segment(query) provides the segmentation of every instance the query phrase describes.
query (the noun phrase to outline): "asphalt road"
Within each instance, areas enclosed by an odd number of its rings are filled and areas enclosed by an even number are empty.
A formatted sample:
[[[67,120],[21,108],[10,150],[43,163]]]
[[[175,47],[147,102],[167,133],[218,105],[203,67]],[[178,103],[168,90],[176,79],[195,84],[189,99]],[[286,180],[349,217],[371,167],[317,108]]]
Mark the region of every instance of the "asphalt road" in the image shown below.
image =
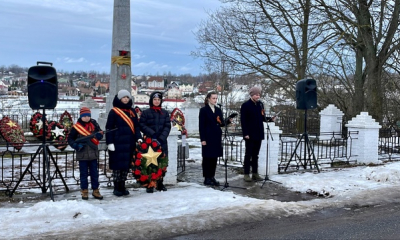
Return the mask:
[[[183,239],[400,239],[400,230],[399,226],[400,212],[400,203],[389,203],[384,205],[366,206],[360,207],[356,206],[338,209],[324,209],[305,216],[293,216],[282,218],[274,217],[255,222],[231,225],[215,230],[199,232],[182,236],[167,236],[163,239],[185,240]]]

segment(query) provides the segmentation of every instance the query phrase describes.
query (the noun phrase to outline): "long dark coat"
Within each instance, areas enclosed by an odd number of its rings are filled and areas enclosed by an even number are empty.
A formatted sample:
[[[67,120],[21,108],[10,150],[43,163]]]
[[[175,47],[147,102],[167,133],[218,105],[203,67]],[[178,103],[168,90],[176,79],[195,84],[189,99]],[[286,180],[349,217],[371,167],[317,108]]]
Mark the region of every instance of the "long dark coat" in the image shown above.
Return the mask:
[[[135,153],[136,146],[136,142],[141,138],[140,128],[136,112],[132,107],[132,99],[127,104],[123,104],[115,95],[113,102],[113,106],[121,109],[122,110],[131,110],[134,114],[133,116],[128,112],[123,112],[133,121],[135,133],[134,134],[129,126],[115,111],[111,109],[108,116],[106,124],[106,130],[118,128],[117,130],[112,132],[106,133],[106,141],[107,145],[113,143],[115,147],[115,151],[109,151],[109,165],[110,169],[115,170],[125,170],[129,169],[132,160]]]
[[[160,112],[150,108],[143,111],[139,121],[142,133],[148,137],[158,140],[161,144],[162,149],[165,154],[168,155],[168,143],[167,141],[171,128],[170,114],[164,109],[161,109],[161,112]],[[153,106],[152,101],[154,93],[150,94],[150,100],[149,104],[151,108]],[[160,105],[161,108],[162,101]]]
[[[263,122],[267,120],[264,115],[265,114],[262,102],[259,101],[255,102],[250,99],[243,103],[240,110],[241,125],[244,138],[247,134],[251,140],[264,140],[264,127]]]
[[[76,160],[80,161],[85,160],[93,160],[98,159],[99,155],[97,146],[93,144],[87,145],[89,144],[83,144],[84,146],[82,150],[80,151],[76,151]],[[83,135],[79,134],[79,132],[73,127],[70,132],[68,136],[68,144],[72,147],[74,144],[76,139],[78,139],[84,137]],[[89,121],[94,125],[94,130],[90,133],[92,134],[101,131],[99,124],[93,118]],[[85,127],[87,123],[83,122],[81,118],[79,118],[78,121],[81,125]]]
[[[202,157],[207,158],[215,158],[219,157],[223,155],[222,142],[222,131],[221,127],[225,126],[225,123],[221,109],[215,106],[215,112],[213,112],[211,108],[208,104],[200,109],[199,116],[199,125],[200,141],[206,141],[206,145],[202,145]],[[220,121],[218,123],[218,116]]]

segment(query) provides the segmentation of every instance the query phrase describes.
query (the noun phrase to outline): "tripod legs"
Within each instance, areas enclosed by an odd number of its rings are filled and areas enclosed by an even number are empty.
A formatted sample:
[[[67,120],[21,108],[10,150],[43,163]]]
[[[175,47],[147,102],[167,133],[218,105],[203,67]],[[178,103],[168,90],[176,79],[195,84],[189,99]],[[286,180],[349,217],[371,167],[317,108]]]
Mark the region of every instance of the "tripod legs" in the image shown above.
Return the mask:
[[[303,137],[304,139],[304,162],[301,162],[301,152],[300,155],[300,161],[304,169],[307,169],[307,162],[310,162],[310,168],[312,168],[311,157],[312,155],[313,161],[313,162],[318,171],[319,172],[320,172],[314,153],[314,149],[312,145],[309,140],[308,134],[306,131],[305,134],[304,132],[298,141],[297,140],[296,146],[293,152],[292,153],[291,157],[287,164],[285,168],[285,172],[286,172],[298,148],[301,144]],[[306,155],[308,152],[308,160]]]

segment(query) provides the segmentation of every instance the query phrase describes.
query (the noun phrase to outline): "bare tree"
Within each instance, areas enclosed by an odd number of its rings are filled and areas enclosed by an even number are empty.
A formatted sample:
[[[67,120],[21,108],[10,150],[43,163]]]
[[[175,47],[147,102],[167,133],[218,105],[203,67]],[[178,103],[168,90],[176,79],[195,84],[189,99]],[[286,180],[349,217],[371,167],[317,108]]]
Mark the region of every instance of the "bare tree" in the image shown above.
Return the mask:
[[[311,62],[318,58],[323,50],[320,45],[333,37],[337,33],[324,31],[324,25],[320,24],[319,14],[315,13],[310,0],[301,0],[297,1],[287,0],[276,1],[272,0],[225,0],[226,6],[215,12],[209,14],[209,19],[201,23],[199,29],[195,34],[200,45],[192,55],[218,62],[224,61],[231,63],[237,73],[255,73],[260,74],[265,78],[272,80],[279,86],[289,92],[291,97],[295,98],[295,85],[296,81],[312,75],[313,69],[309,67]]]
[[[400,0],[356,0],[338,0],[334,1],[316,0],[323,8],[336,32],[342,37],[339,39],[349,46],[354,50],[356,68],[354,73],[355,101],[357,110],[368,110],[375,119],[382,123],[384,112],[385,71],[389,71],[389,68],[394,67],[390,63],[394,61],[392,59],[400,47],[399,24]],[[365,108],[363,104],[364,99],[366,103]]]

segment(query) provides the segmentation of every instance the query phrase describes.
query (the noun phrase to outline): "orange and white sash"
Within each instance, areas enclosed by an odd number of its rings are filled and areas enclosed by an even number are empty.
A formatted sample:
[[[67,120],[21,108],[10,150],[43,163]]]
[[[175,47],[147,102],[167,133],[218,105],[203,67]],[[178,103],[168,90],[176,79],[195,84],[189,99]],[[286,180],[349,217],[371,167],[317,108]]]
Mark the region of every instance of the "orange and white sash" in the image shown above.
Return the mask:
[[[113,107],[113,110],[126,122],[131,129],[134,134],[135,134],[134,124],[130,118],[120,109],[116,107]],[[130,111],[133,116],[135,116],[132,111]]]
[[[90,132],[86,129],[85,129],[79,122],[72,126],[79,132],[77,133],[81,134],[83,136],[88,136],[92,133]],[[89,140],[94,143],[96,145],[100,144],[99,143],[99,140],[95,139],[97,138],[93,138]]]

